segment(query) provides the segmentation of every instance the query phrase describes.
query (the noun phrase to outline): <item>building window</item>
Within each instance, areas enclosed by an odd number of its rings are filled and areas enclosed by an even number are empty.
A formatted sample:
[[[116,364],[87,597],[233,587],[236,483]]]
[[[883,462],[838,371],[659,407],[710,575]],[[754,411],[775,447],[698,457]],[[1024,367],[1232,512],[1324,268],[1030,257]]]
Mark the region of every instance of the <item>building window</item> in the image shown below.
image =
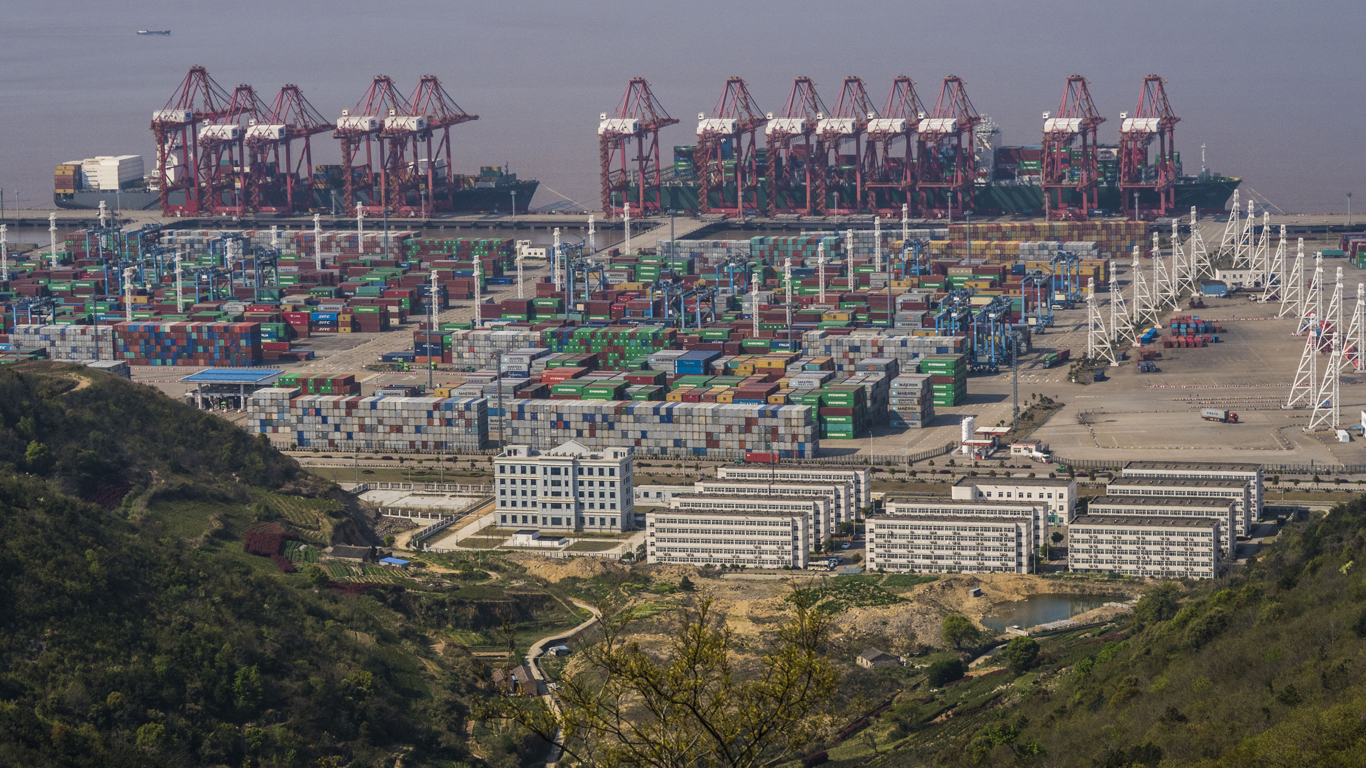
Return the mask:
[[[562,526],[562,517],[551,517],[551,526]]]
[[[501,516],[501,523],[505,523],[504,524],[508,522],[507,517],[508,519],[508,515],[505,514]]]

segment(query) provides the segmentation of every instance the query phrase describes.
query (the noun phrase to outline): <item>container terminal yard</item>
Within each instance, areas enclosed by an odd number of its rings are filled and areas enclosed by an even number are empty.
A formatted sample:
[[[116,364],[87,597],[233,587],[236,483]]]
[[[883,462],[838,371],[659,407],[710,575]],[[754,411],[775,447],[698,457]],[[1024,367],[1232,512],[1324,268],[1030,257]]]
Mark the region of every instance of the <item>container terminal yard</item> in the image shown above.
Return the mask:
[[[672,169],[660,165],[659,131],[673,122],[643,79],[633,79],[616,111],[600,113],[602,211],[583,215],[515,212],[498,168],[482,182],[452,174],[452,128],[473,119],[429,76],[406,98],[389,77],[376,77],[358,104],[330,123],[290,85],[268,106],[246,85],[228,93],[195,67],[151,123],[158,151],[152,182],[162,213],[115,219],[104,197],[95,210],[49,214],[47,242],[21,243],[0,231],[0,284],[5,302],[3,360],[94,360],[205,407],[219,407],[282,447],[322,453],[470,452],[522,441],[542,450],[572,439],[594,450],[627,444],[641,453],[714,460],[920,462],[949,453],[971,463],[1023,455],[1072,463],[1156,460],[1364,465],[1357,377],[1366,330],[1360,287],[1364,236],[1345,222],[1276,219],[1239,198],[1237,178],[1183,174],[1172,134],[1178,121],[1158,76],[1143,78],[1137,110],[1120,116],[1120,143],[1103,146],[1085,78],[1071,77],[1037,147],[997,147],[989,119],[975,112],[961,78],[946,77],[932,109],[899,77],[880,111],[859,78],[846,78],[834,110],[827,110],[808,78],[798,78],[782,113],[762,112],[740,78],[729,79],[715,109],[699,114],[696,145],[675,148]],[[310,139],[329,132],[343,144],[343,170],[310,173]],[[460,202],[461,188],[506,190],[508,212],[479,213]],[[94,185],[125,183],[118,167],[93,174]],[[480,237],[479,228],[516,230],[517,237]],[[87,179],[82,165],[58,172]]]

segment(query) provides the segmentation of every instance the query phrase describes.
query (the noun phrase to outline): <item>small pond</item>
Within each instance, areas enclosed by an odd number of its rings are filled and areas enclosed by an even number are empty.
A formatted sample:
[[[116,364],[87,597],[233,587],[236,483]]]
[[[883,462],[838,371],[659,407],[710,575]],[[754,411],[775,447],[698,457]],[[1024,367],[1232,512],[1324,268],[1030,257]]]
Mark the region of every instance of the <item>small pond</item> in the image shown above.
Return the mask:
[[[1113,595],[1087,594],[1038,594],[1019,601],[997,604],[982,621],[983,626],[1002,633],[1008,626],[1014,625],[1024,628],[1069,618],[1102,606],[1108,602],[1124,602],[1126,598]]]

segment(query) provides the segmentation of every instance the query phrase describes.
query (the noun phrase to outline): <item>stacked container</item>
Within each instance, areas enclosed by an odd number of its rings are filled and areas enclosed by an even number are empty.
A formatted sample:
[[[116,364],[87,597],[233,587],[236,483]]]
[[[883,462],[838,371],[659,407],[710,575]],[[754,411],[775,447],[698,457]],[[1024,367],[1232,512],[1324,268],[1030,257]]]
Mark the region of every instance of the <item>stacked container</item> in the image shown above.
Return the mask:
[[[507,441],[541,447],[556,446],[573,439],[591,450],[631,446],[639,453],[660,454],[686,454],[710,458],[742,458],[746,451],[776,451],[784,458],[814,458],[818,449],[817,427],[810,408],[772,405],[621,401],[600,402],[588,401],[519,400],[508,404]]]
[[[889,409],[889,425],[895,427],[923,428],[929,425],[935,416],[932,389],[931,375],[911,373],[898,376],[890,382]]]
[[[298,396],[298,388],[265,388],[254,393],[249,405],[249,427],[251,431],[265,434],[278,443],[291,443],[301,448],[316,447],[339,451],[414,450],[476,451],[482,449],[488,438],[487,400],[478,398]]]
[[[934,406],[950,407],[962,404],[966,400],[967,359],[965,355],[946,355],[924,358],[919,365],[919,373],[931,375],[933,402]]]
[[[114,343],[116,356],[134,366],[179,366],[246,367],[260,364],[262,353],[259,323],[187,323],[127,322],[114,325]]]
[[[44,349],[48,359],[55,360],[82,361],[95,359],[110,360],[114,358],[113,328],[109,326],[61,325],[30,325],[16,325],[10,333],[12,346],[28,349]]]

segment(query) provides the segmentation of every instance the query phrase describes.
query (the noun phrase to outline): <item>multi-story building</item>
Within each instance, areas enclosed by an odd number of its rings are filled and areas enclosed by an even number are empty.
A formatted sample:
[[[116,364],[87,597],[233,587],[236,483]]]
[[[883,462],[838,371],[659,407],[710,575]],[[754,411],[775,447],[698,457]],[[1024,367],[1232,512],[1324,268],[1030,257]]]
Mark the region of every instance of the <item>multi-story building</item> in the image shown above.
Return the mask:
[[[1248,537],[1253,522],[1250,483],[1239,479],[1144,477],[1121,477],[1108,481],[1106,494],[1112,496],[1150,496],[1228,499],[1234,502],[1234,526],[1237,537]]]
[[[857,510],[853,505],[853,488],[848,482],[838,483],[831,481],[786,482],[742,481],[720,479],[716,480],[702,480],[695,483],[695,492],[719,495],[767,496],[826,496],[832,500],[832,518],[835,525],[842,521],[855,519]],[[815,532],[822,541],[837,531],[822,526]]]
[[[1052,525],[1066,525],[1075,517],[1077,493],[1076,480],[1067,478],[986,477],[963,477],[952,487],[951,494],[954,499],[967,499],[1018,502],[1036,502],[1041,501],[1047,505],[1048,523]]]
[[[1218,521],[1220,538],[1226,560],[1233,557],[1237,538],[1231,534],[1235,527],[1234,504],[1231,499],[1221,498],[1176,497],[1158,496],[1107,496],[1092,498],[1088,504],[1088,515],[1117,516],[1207,517]]]
[[[1033,540],[1036,546],[1041,546],[1048,538],[1048,500],[1009,501],[953,499],[941,497],[922,498],[888,498],[884,500],[885,514],[899,516],[912,515],[929,516],[1030,518],[1034,523]]]
[[[634,486],[634,499],[636,507],[649,506],[667,506],[670,499],[676,495],[687,495],[697,492],[693,484],[680,485],[646,484]]]
[[[811,514],[808,510],[774,511],[753,509],[754,505],[728,497],[724,500],[711,498],[713,509],[679,508],[650,511],[647,515],[647,563],[664,563],[711,564],[762,568],[782,568],[805,569],[808,563],[812,534],[810,528]],[[722,504],[737,507],[733,509],[714,508]],[[797,506],[813,504],[809,501],[802,501]]]
[[[847,481],[853,485],[855,497],[854,506],[858,512],[872,504],[869,469],[834,469],[811,467],[784,467],[780,465],[748,464],[744,465],[724,465],[717,468],[716,475],[717,479],[758,482],[842,483]],[[845,519],[837,519],[836,523],[845,522]]]
[[[880,514],[868,517],[866,524],[869,568],[892,572],[975,573],[1000,572],[1029,573],[1036,544],[1034,536],[1035,518],[1029,515],[1014,517],[983,517],[948,515],[916,515]]]
[[[1218,520],[1206,517],[1084,515],[1075,519],[1069,527],[1069,569],[1078,572],[1113,572],[1146,577],[1213,579],[1221,573],[1223,548]]]
[[[496,512],[499,527],[556,531],[617,532],[634,529],[633,472],[633,450],[629,448],[608,448],[596,453],[571,440],[550,451],[541,452],[524,445],[509,445],[494,459]]]
[[[713,512],[736,513],[749,511],[789,515],[802,515],[807,520],[804,530],[808,536],[806,544],[810,552],[819,552],[824,539],[818,536],[818,531],[829,531],[833,524],[833,504],[828,496],[747,496],[694,493],[686,495],[676,495],[669,502],[669,512],[685,512],[692,513]]]
[[[1127,463],[1122,472],[1122,477],[1156,477],[1202,479],[1224,479],[1241,480],[1249,484],[1251,500],[1251,518],[1256,521],[1263,516],[1264,504],[1263,476],[1261,466],[1253,463],[1212,463],[1135,461]]]

